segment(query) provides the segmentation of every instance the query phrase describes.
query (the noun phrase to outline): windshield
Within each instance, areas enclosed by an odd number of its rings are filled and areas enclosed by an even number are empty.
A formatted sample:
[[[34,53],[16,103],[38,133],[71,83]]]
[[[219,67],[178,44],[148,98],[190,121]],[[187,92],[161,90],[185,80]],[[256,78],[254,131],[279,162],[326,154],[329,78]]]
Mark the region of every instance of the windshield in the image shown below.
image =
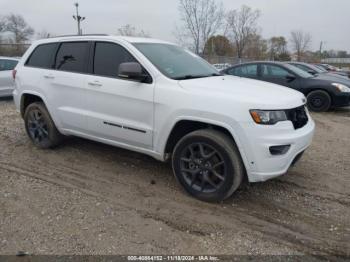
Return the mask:
[[[325,70],[321,70],[321,69],[311,64],[307,64],[307,68],[308,67],[313,70],[320,74],[321,73],[327,72]]]
[[[329,72],[323,68],[316,65],[311,65],[313,69],[314,67],[316,71],[316,69],[319,70],[320,73],[324,73]]]
[[[176,80],[180,80],[197,78],[213,76],[217,76],[221,74],[212,66],[204,60],[198,56],[178,46],[173,45],[169,44],[147,43],[134,43],[134,46],[144,55],[166,76],[172,79]]]
[[[286,69],[287,68],[297,75],[303,78],[311,78],[314,76],[293,65],[287,64],[285,64]]]

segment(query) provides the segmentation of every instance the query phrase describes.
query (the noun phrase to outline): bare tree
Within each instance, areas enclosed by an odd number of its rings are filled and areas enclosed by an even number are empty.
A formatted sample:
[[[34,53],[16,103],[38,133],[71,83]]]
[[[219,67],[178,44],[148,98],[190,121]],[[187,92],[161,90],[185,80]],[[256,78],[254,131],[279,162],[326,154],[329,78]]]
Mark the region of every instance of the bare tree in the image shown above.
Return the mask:
[[[179,41],[184,44],[188,41],[191,49],[193,49],[196,54],[202,53],[209,38],[215,35],[221,27],[222,25],[224,15],[224,11],[222,2],[218,3],[214,0],[180,0],[179,7],[181,18],[183,25],[179,28],[177,28],[177,32],[175,34]]]
[[[291,37],[290,41],[294,52],[295,52],[297,56],[297,60],[300,61],[303,55],[308,49],[311,43],[312,38],[310,33],[308,33],[304,32],[300,30],[298,31],[292,31],[291,33]]]
[[[237,52],[238,59],[242,58],[246,47],[249,42],[251,36],[256,35],[258,30],[257,21],[260,16],[260,10],[254,10],[250,7],[243,5],[240,10],[230,10],[226,16],[226,23],[227,21],[226,29],[226,33],[232,40],[235,45]]]
[[[143,30],[138,30],[133,26],[129,24],[123,26],[118,29],[118,34],[122,36],[126,36],[143,37],[150,37],[150,35]]]
[[[268,40],[270,61],[271,60],[285,60],[287,57],[287,60],[289,56],[287,48],[287,41],[284,36],[280,36],[278,37],[273,37]]]
[[[0,17],[0,33],[4,31],[5,30],[6,22],[5,24],[5,19],[2,17]]]
[[[32,35],[34,34],[34,29],[29,26],[21,15],[9,14],[11,15],[6,16],[5,21],[5,31],[13,32],[14,36],[15,43],[23,43],[28,40],[29,40]]]

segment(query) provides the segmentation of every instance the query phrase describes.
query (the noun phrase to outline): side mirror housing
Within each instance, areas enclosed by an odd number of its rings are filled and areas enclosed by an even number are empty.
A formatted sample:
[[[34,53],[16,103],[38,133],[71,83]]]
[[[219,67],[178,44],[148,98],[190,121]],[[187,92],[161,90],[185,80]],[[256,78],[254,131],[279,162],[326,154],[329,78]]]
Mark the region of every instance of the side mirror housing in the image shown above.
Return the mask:
[[[286,76],[286,79],[290,82],[294,81],[296,78],[297,77],[291,74],[290,74]]]
[[[315,71],[309,70],[308,73],[312,75],[316,75],[317,73]]]
[[[143,74],[143,70],[141,65],[139,63],[135,62],[128,62],[124,63],[121,63],[119,66],[118,73],[118,77],[126,79],[141,81],[141,82],[146,80],[148,77],[147,75]]]

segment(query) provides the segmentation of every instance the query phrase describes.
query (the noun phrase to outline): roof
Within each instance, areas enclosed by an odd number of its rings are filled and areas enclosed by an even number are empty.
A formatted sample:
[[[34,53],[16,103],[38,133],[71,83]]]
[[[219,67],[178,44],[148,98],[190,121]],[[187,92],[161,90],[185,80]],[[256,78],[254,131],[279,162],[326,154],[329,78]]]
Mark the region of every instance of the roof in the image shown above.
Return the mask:
[[[46,39],[38,40],[39,43],[44,43],[62,41],[75,40],[114,40],[125,41],[131,43],[157,43],[172,44],[172,43],[157,39],[149,38],[132,37],[122,36],[108,35],[97,34],[93,35],[84,35],[78,36],[80,35],[59,36]]]

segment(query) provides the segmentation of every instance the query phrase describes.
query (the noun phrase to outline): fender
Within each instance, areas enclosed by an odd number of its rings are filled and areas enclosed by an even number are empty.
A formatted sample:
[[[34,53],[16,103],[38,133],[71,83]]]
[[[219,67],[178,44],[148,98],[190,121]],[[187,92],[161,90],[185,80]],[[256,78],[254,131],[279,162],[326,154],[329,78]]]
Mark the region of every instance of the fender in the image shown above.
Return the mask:
[[[167,132],[166,139],[160,141],[162,141],[162,142],[159,146],[163,161],[167,160],[166,159],[166,156],[165,151],[168,140],[172,131],[175,127],[178,122],[182,121],[193,121],[200,122],[206,124],[218,126],[225,129],[230,133],[236,144],[247,172],[249,172],[250,168],[249,162],[246,156],[242,143],[239,138],[238,131],[230,125],[224,122],[219,121],[211,119],[201,117],[185,116],[178,116],[172,121],[171,128],[168,130],[163,130],[163,132]],[[162,137],[162,135],[159,136]]]

